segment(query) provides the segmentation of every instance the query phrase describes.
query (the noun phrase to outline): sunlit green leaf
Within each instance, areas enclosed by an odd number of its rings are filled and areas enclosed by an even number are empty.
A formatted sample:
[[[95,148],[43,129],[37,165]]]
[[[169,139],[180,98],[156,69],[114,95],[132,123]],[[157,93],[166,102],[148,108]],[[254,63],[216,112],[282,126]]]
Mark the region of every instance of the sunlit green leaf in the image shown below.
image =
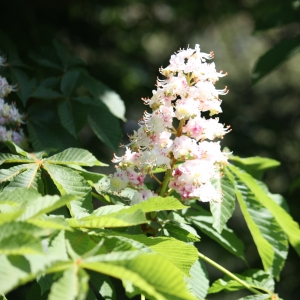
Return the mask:
[[[238,156],[230,156],[230,161],[235,165],[244,170],[251,175],[257,179],[261,179],[263,174],[267,170],[278,167],[281,163],[276,160],[272,159],[258,156],[254,157],[242,158]]]
[[[46,159],[47,163],[69,165],[68,164],[72,165],[87,166],[100,166],[105,165],[100,162],[88,151],[83,149],[75,148],[69,148],[59,153],[49,157]]]
[[[216,202],[210,203],[210,209],[212,213],[213,217],[213,227],[220,233],[221,233],[228,220],[232,215],[234,211],[235,207],[235,195],[234,184],[231,174],[225,169],[223,169],[224,174],[225,175],[215,181],[214,184],[216,188],[222,195],[222,202]]]
[[[76,216],[84,215],[88,213],[92,212],[93,208],[91,200],[91,188],[88,184],[78,173],[73,170],[69,168],[58,165],[54,165],[46,162],[44,162],[44,168],[49,174],[51,178],[62,195],[71,194],[78,196],[77,200],[71,202],[69,206],[71,215]]]
[[[164,300],[168,299],[172,300],[178,299],[187,300],[195,298],[187,292],[186,286],[184,282],[182,273],[172,264],[169,261],[157,254],[143,254],[136,256],[131,256],[127,255],[118,256],[116,255],[108,257],[107,255],[98,256],[86,259],[81,264],[82,267],[109,275],[123,280],[127,280],[144,292],[147,298],[159,300]]]
[[[184,216],[197,228],[202,232],[207,235],[214,240],[231,253],[244,260],[246,260],[244,251],[245,247],[243,243],[237,236],[234,231],[226,226],[223,229],[221,234],[216,231],[213,227],[213,219],[211,214],[207,211],[198,205],[193,204],[191,209],[189,209],[184,212]]]
[[[247,284],[252,288],[260,290],[267,292],[273,292],[274,290],[275,283],[272,275],[261,270],[254,270],[250,269],[240,274],[233,274]],[[241,289],[245,289],[245,286],[233,279],[226,274],[223,279],[219,279],[215,281],[209,289],[208,293],[217,293],[223,290],[232,291],[240,290]]]
[[[209,288],[209,280],[207,272],[205,266],[203,262],[199,260],[197,260],[192,267],[190,271],[190,276],[192,277],[187,277],[185,278],[189,285],[191,289],[192,294],[193,294],[200,300],[205,299]]]
[[[293,220],[291,216],[280,206],[271,198],[268,195],[259,183],[250,175],[240,170],[236,167],[230,165],[230,169],[239,179],[251,192],[255,197],[261,204],[263,206],[268,209],[275,219],[278,224],[287,235],[290,243],[295,249],[300,256],[300,233],[299,224]],[[270,255],[271,251],[269,246],[265,247],[266,255]]]

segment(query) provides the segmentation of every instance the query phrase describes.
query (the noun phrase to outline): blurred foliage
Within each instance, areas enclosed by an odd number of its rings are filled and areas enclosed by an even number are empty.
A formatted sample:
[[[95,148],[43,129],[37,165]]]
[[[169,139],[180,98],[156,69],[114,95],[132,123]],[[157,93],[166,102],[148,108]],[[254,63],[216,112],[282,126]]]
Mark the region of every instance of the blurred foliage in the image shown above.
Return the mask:
[[[294,218],[300,220],[298,199],[300,166],[300,100],[299,71],[300,56],[295,54],[299,48],[299,1],[283,0],[274,1],[268,0],[249,1],[245,0],[180,1],[176,0],[131,1],[63,0],[59,1],[17,0],[1,0],[0,48],[3,53],[9,56],[11,49],[8,38],[13,42],[21,60],[29,66],[34,65],[28,54],[37,51],[43,46],[50,46],[54,38],[59,39],[73,55],[78,56],[87,63],[89,73],[120,94],[126,105],[128,123],[123,124],[125,133],[131,133],[136,125],[135,120],[140,117],[144,109],[139,98],[150,96],[160,64],[166,66],[168,55],[182,47],[199,43],[204,53],[214,49],[216,66],[230,73],[224,80],[231,92],[224,98],[221,121],[231,126],[233,130],[222,142],[239,156],[259,156],[271,157],[282,162],[280,171],[271,171],[266,174],[266,179],[272,191],[284,193],[288,200]],[[298,269],[291,256],[283,272],[286,279],[282,281],[279,288],[285,299],[295,299],[299,294],[299,280],[292,274]],[[98,142],[91,130],[84,128],[79,134],[83,144],[105,162],[109,161],[111,154],[106,147]],[[258,67],[262,79],[252,87],[251,82],[257,73]],[[295,180],[293,187],[288,194],[289,184]],[[244,225],[236,224],[242,230]],[[254,249],[247,249],[249,255]]]

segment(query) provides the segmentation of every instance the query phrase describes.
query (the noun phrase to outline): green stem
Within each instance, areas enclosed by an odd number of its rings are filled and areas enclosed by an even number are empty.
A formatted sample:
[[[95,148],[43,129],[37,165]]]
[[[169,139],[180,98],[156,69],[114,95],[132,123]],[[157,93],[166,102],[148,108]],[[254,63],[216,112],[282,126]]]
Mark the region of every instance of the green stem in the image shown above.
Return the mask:
[[[199,252],[198,251],[198,256],[202,259],[216,268],[233,279],[235,280],[247,289],[255,294],[261,294],[261,292],[260,292],[244,281],[239,278],[235,275],[223,267],[212,260],[205,256]],[[272,295],[273,294],[268,291],[260,288],[258,288],[270,295]]]
[[[165,194],[168,187],[168,186],[172,172],[172,170],[168,169],[165,174],[163,182],[160,189],[159,195],[162,197],[164,197]]]

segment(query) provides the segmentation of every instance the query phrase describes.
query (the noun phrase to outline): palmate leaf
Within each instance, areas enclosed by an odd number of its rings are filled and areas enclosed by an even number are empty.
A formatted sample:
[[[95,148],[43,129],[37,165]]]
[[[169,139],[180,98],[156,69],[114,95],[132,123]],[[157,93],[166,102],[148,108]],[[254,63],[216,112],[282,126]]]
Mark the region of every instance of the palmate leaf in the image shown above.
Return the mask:
[[[10,151],[14,154],[20,155],[30,159],[30,160],[34,160],[33,159],[30,155],[29,153],[22,149],[17,145],[11,141],[7,141],[3,143],[8,147]]]
[[[41,172],[39,164],[30,164],[32,165],[27,168],[27,170],[17,175],[11,183],[4,189],[19,188],[32,188],[38,190],[40,186],[42,189]]]
[[[72,216],[77,217],[87,214],[92,212],[93,208],[91,200],[91,188],[88,184],[78,173],[73,170],[69,168],[44,162],[43,166],[50,176],[59,191],[62,195],[71,194],[78,196],[78,199],[70,203],[69,209]]]
[[[218,243],[228,251],[233,254],[242,259],[246,261],[244,250],[245,248],[243,243],[237,236],[232,229],[228,228],[226,224],[221,233],[217,232],[213,227],[213,219],[211,213],[207,211],[198,205],[192,203],[192,209],[187,209],[184,213],[185,218],[190,222],[198,229],[202,232],[207,235]]]
[[[145,217],[145,213],[154,211],[167,210],[176,210],[186,208],[179,200],[173,197],[168,197],[164,198],[160,197],[153,197],[145,201],[134,205],[130,207],[118,206],[100,208],[96,210],[90,215],[86,217],[82,218],[77,222],[74,220],[70,220],[70,225],[76,227],[98,228],[100,227],[111,228],[132,226],[140,224],[149,223]]]
[[[125,115],[125,106],[123,101],[117,93],[112,90],[107,86],[93,77],[86,73],[85,72],[83,79],[83,85],[87,90],[88,92],[92,94],[93,98],[93,105],[97,106],[98,105],[101,107],[103,103],[107,106],[111,113],[120,119],[124,121],[126,120]]]
[[[8,257],[5,255],[0,255],[0,266],[1,264],[0,273],[0,293],[4,294],[8,292],[18,285],[18,284],[21,280],[25,281],[27,280],[25,279],[30,280],[31,276],[29,263],[28,262],[24,257],[20,256],[19,255],[19,260],[17,261],[18,265],[12,263],[16,261],[10,261]]]
[[[198,258],[197,249],[193,245],[184,243],[173,238],[167,237],[148,237],[144,235],[134,235],[124,234],[113,232],[112,234],[118,238],[125,237],[130,244],[132,240],[144,245],[143,252],[149,252],[153,251],[163,257],[169,261],[186,275],[189,276],[190,269]],[[136,247],[135,243],[131,244]],[[147,251],[147,248],[151,250]]]
[[[87,274],[84,270],[80,270],[75,263],[73,266],[63,272],[63,275],[52,285],[50,293],[48,299],[51,300],[63,299],[66,300],[73,300],[77,299],[80,300],[84,300],[86,295],[88,291],[88,282],[89,278]]]
[[[254,157],[242,158],[238,156],[230,156],[230,161],[235,165],[244,170],[255,178],[260,180],[265,171],[274,168],[278,167],[280,164],[280,162],[276,160],[268,158],[262,157],[257,157],[259,156]]]
[[[12,235],[16,235],[29,234],[33,237],[39,237],[48,235],[50,231],[32,224],[25,222],[16,221],[12,221],[12,222],[5,223],[0,225],[0,241]]]
[[[288,237],[289,241],[299,255],[300,255],[300,233],[299,224],[293,220],[291,216],[268,195],[262,185],[257,181],[250,175],[233,166],[229,166],[230,169],[234,174],[251,192],[255,197],[261,204],[263,206],[268,209],[270,213],[271,213],[278,224]]]
[[[90,217],[93,218],[93,216],[100,216],[109,214],[113,213],[118,214],[127,213],[131,213],[140,210],[146,213],[155,211],[174,210],[180,210],[189,207],[182,204],[179,200],[174,197],[170,196],[165,198],[157,196],[158,197],[152,197],[140,203],[130,206],[117,205],[100,207],[93,212]]]
[[[216,202],[210,203],[210,209],[213,216],[213,227],[220,233],[221,233],[228,220],[232,215],[234,211],[235,207],[235,198],[234,181],[231,174],[224,168],[223,173],[224,171],[224,176],[216,180],[214,184],[217,189],[222,193],[222,202]]]
[[[52,196],[48,195],[46,196],[37,198],[33,200],[30,200],[32,199],[26,201],[22,204],[21,208],[25,207],[25,212],[17,219],[22,221],[27,220],[31,218],[35,218],[52,211],[67,204],[71,201],[76,201],[77,197],[74,195],[65,195],[60,197],[56,195]]]
[[[272,294],[274,290],[275,283],[272,275],[261,270],[250,269],[240,274],[235,274],[238,278],[247,283],[250,287],[255,289],[264,291]],[[208,294],[217,293],[224,290],[229,291],[237,291],[246,288],[238,282],[227,275],[225,275],[224,278],[216,280],[209,289]]]
[[[46,271],[51,265],[60,260],[59,256],[53,256],[42,254],[26,254],[22,256],[18,255],[5,256],[7,255],[0,255],[0,266],[1,264],[0,273],[0,294],[3,293],[4,294],[10,291],[15,287],[19,285],[23,284],[36,278],[37,275]],[[62,265],[61,261],[59,265]]]
[[[186,284],[184,282],[182,273],[172,264],[168,260],[157,254],[141,254],[137,256],[130,255],[123,251],[122,255],[115,253],[108,255],[100,255],[85,259],[80,263],[81,267],[115,277],[124,280],[129,281],[146,295],[146,298],[160,300],[180,300],[196,300],[193,296],[187,292]]]
[[[70,71],[66,72],[62,78],[60,87],[61,89],[61,90],[66,97],[69,97],[75,90],[75,89],[79,87],[81,79],[81,74],[79,70],[68,70]]]
[[[203,262],[199,260],[197,260],[192,267],[190,271],[190,276],[192,277],[186,277],[185,279],[189,286],[191,291],[197,298],[199,300],[205,299],[209,288],[209,282],[208,275],[206,269],[206,268]]]
[[[102,216],[89,216],[79,220],[71,219],[69,220],[69,224],[71,227],[95,228],[110,228],[125,227],[148,223],[148,221],[145,217],[145,214],[141,210],[137,210],[133,212],[129,211],[127,214],[127,212],[123,212],[119,214],[116,213]]]
[[[37,253],[44,254],[41,242],[39,238],[35,238],[32,234],[23,232],[22,234],[18,234],[16,233],[9,236],[0,240],[0,254],[13,255],[35,254]]]
[[[246,173],[238,168],[230,165],[229,168],[234,175],[236,182],[236,194],[243,214],[246,222],[251,233],[262,261],[265,270],[271,272],[274,276],[278,276],[281,270],[282,269],[288,253],[288,244],[287,237],[281,225],[278,221],[274,214],[272,215],[269,210],[264,207],[265,206],[261,199],[262,194],[268,201],[276,206],[283,211],[285,215],[290,216],[269,197],[252,176]],[[262,193],[259,197],[257,194],[257,188]],[[249,184],[249,180],[253,185]]]
[[[90,106],[88,114],[88,122],[96,135],[102,142],[110,148],[116,151],[118,148],[122,135],[122,131],[120,126],[119,121],[108,109],[101,101],[97,106]],[[100,106],[101,103],[101,108]]]
[[[11,68],[12,72],[15,77],[18,84],[18,88],[17,93],[23,104],[25,106],[32,92],[32,90],[35,84],[34,80],[30,79],[29,77],[22,69],[18,68]]]
[[[19,189],[15,189],[8,191],[4,191],[0,193],[0,203],[10,202],[16,204],[23,204],[23,203],[28,201],[32,201],[40,197],[41,196],[36,190],[32,189],[21,188]]]
[[[96,272],[90,271],[89,272],[90,280],[94,287],[104,299],[105,300],[116,300],[116,292],[112,283],[109,277],[105,275]],[[95,296],[91,297],[92,298],[87,297],[87,300],[94,300]]]
[[[77,140],[79,131],[81,130],[86,122],[87,118],[87,110],[86,105],[73,101],[70,100],[72,99],[66,99],[66,100],[58,104],[58,113],[62,126],[73,136],[74,136]]]
[[[125,212],[127,213],[132,212],[139,210],[144,211],[142,212],[146,213],[154,211],[175,210],[180,210],[189,207],[184,205],[176,198],[171,196],[165,198],[157,196],[148,199],[147,200],[129,207],[124,207],[123,210],[118,212],[118,214]],[[96,215],[98,214],[97,210],[92,213]]]
[[[59,153],[49,157],[46,159],[47,163],[69,165],[68,164],[72,165],[85,166],[103,166],[107,165],[100,162],[88,151],[83,149],[75,148],[69,148]]]
[[[7,163],[29,163],[34,161],[34,159],[33,158],[29,158],[25,157],[22,155],[13,154],[5,153],[0,153],[0,164]]]
[[[168,222],[164,225],[163,229],[165,230],[163,232],[167,231],[168,235],[169,236],[173,237],[181,241],[188,242],[196,242],[200,241],[200,239],[196,231],[192,233],[192,232],[189,231],[184,227],[188,228],[188,225],[184,224],[176,224],[172,222]]]
[[[29,223],[34,225],[40,228],[60,230],[72,230],[65,219],[65,218],[53,216],[48,216],[44,215],[46,216],[42,216],[38,219],[33,219],[27,220],[27,223]]]
[[[34,165],[32,164],[24,164],[20,165],[14,166],[8,169],[1,169],[0,172],[0,183],[7,181],[11,181],[19,174],[23,171],[24,171],[28,168],[32,167]]]
[[[278,67],[283,63],[289,59],[300,51],[300,35],[292,38],[286,39],[281,41],[263,55],[259,58],[255,65],[252,75],[252,83],[254,84],[256,83],[269,73]]]

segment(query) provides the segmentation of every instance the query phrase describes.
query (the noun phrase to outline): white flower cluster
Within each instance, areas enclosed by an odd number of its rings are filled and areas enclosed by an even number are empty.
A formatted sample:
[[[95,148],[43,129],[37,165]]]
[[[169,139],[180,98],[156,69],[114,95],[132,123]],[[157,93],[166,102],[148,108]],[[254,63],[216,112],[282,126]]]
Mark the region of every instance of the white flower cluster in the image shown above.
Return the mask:
[[[5,102],[4,98],[8,96],[12,91],[15,91],[15,87],[11,85],[10,86],[5,77],[0,76],[0,142],[8,141],[12,141],[16,144],[20,145],[24,143],[26,139],[24,135],[23,130],[19,128],[21,123],[23,122],[24,116],[20,114],[18,110],[14,104],[9,104]],[[5,59],[2,57],[0,57],[0,66],[5,66]]]
[[[118,164],[116,171],[110,178],[110,190],[117,193],[128,187],[137,190],[131,202],[136,203],[147,199],[156,194],[144,188],[144,180],[147,174],[154,177],[153,171],[157,168],[163,168],[168,170],[161,186],[160,195],[166,195],[165,186],[169,188],[168,192],[174,190],[181,195],[183,200],[196,199],[203,201],[221,201],[222,193],[213,186],[212,181],[221,177],[221,167],[227,163],[228,154],[221,151],[219,141],[212,141],[217,138],[222,138],[229,130],[218,122],[218,118],[205,118],[202,113],[209,112],[210,117],[221,112],[219,95],[227,94],[227,89],[217,90],[214,85],[218,79],[226,75],[216,71],[214,63],[208,64],[207,60],[213,58],[213,53],[208,54],[200,52],[200,48],[197,44],[194,49],[181,50],[171,56],[169,67],[159,69],[160,73],[167,78],[157,81],[157,90],[153,90],[153,96],[149,99],[143,99],[145,104],[152,108],[152,113],[145,112],[139,128],[130,138],[131,142],[127,147],[125,155],[121,157],[115,156],[112,161]]]

